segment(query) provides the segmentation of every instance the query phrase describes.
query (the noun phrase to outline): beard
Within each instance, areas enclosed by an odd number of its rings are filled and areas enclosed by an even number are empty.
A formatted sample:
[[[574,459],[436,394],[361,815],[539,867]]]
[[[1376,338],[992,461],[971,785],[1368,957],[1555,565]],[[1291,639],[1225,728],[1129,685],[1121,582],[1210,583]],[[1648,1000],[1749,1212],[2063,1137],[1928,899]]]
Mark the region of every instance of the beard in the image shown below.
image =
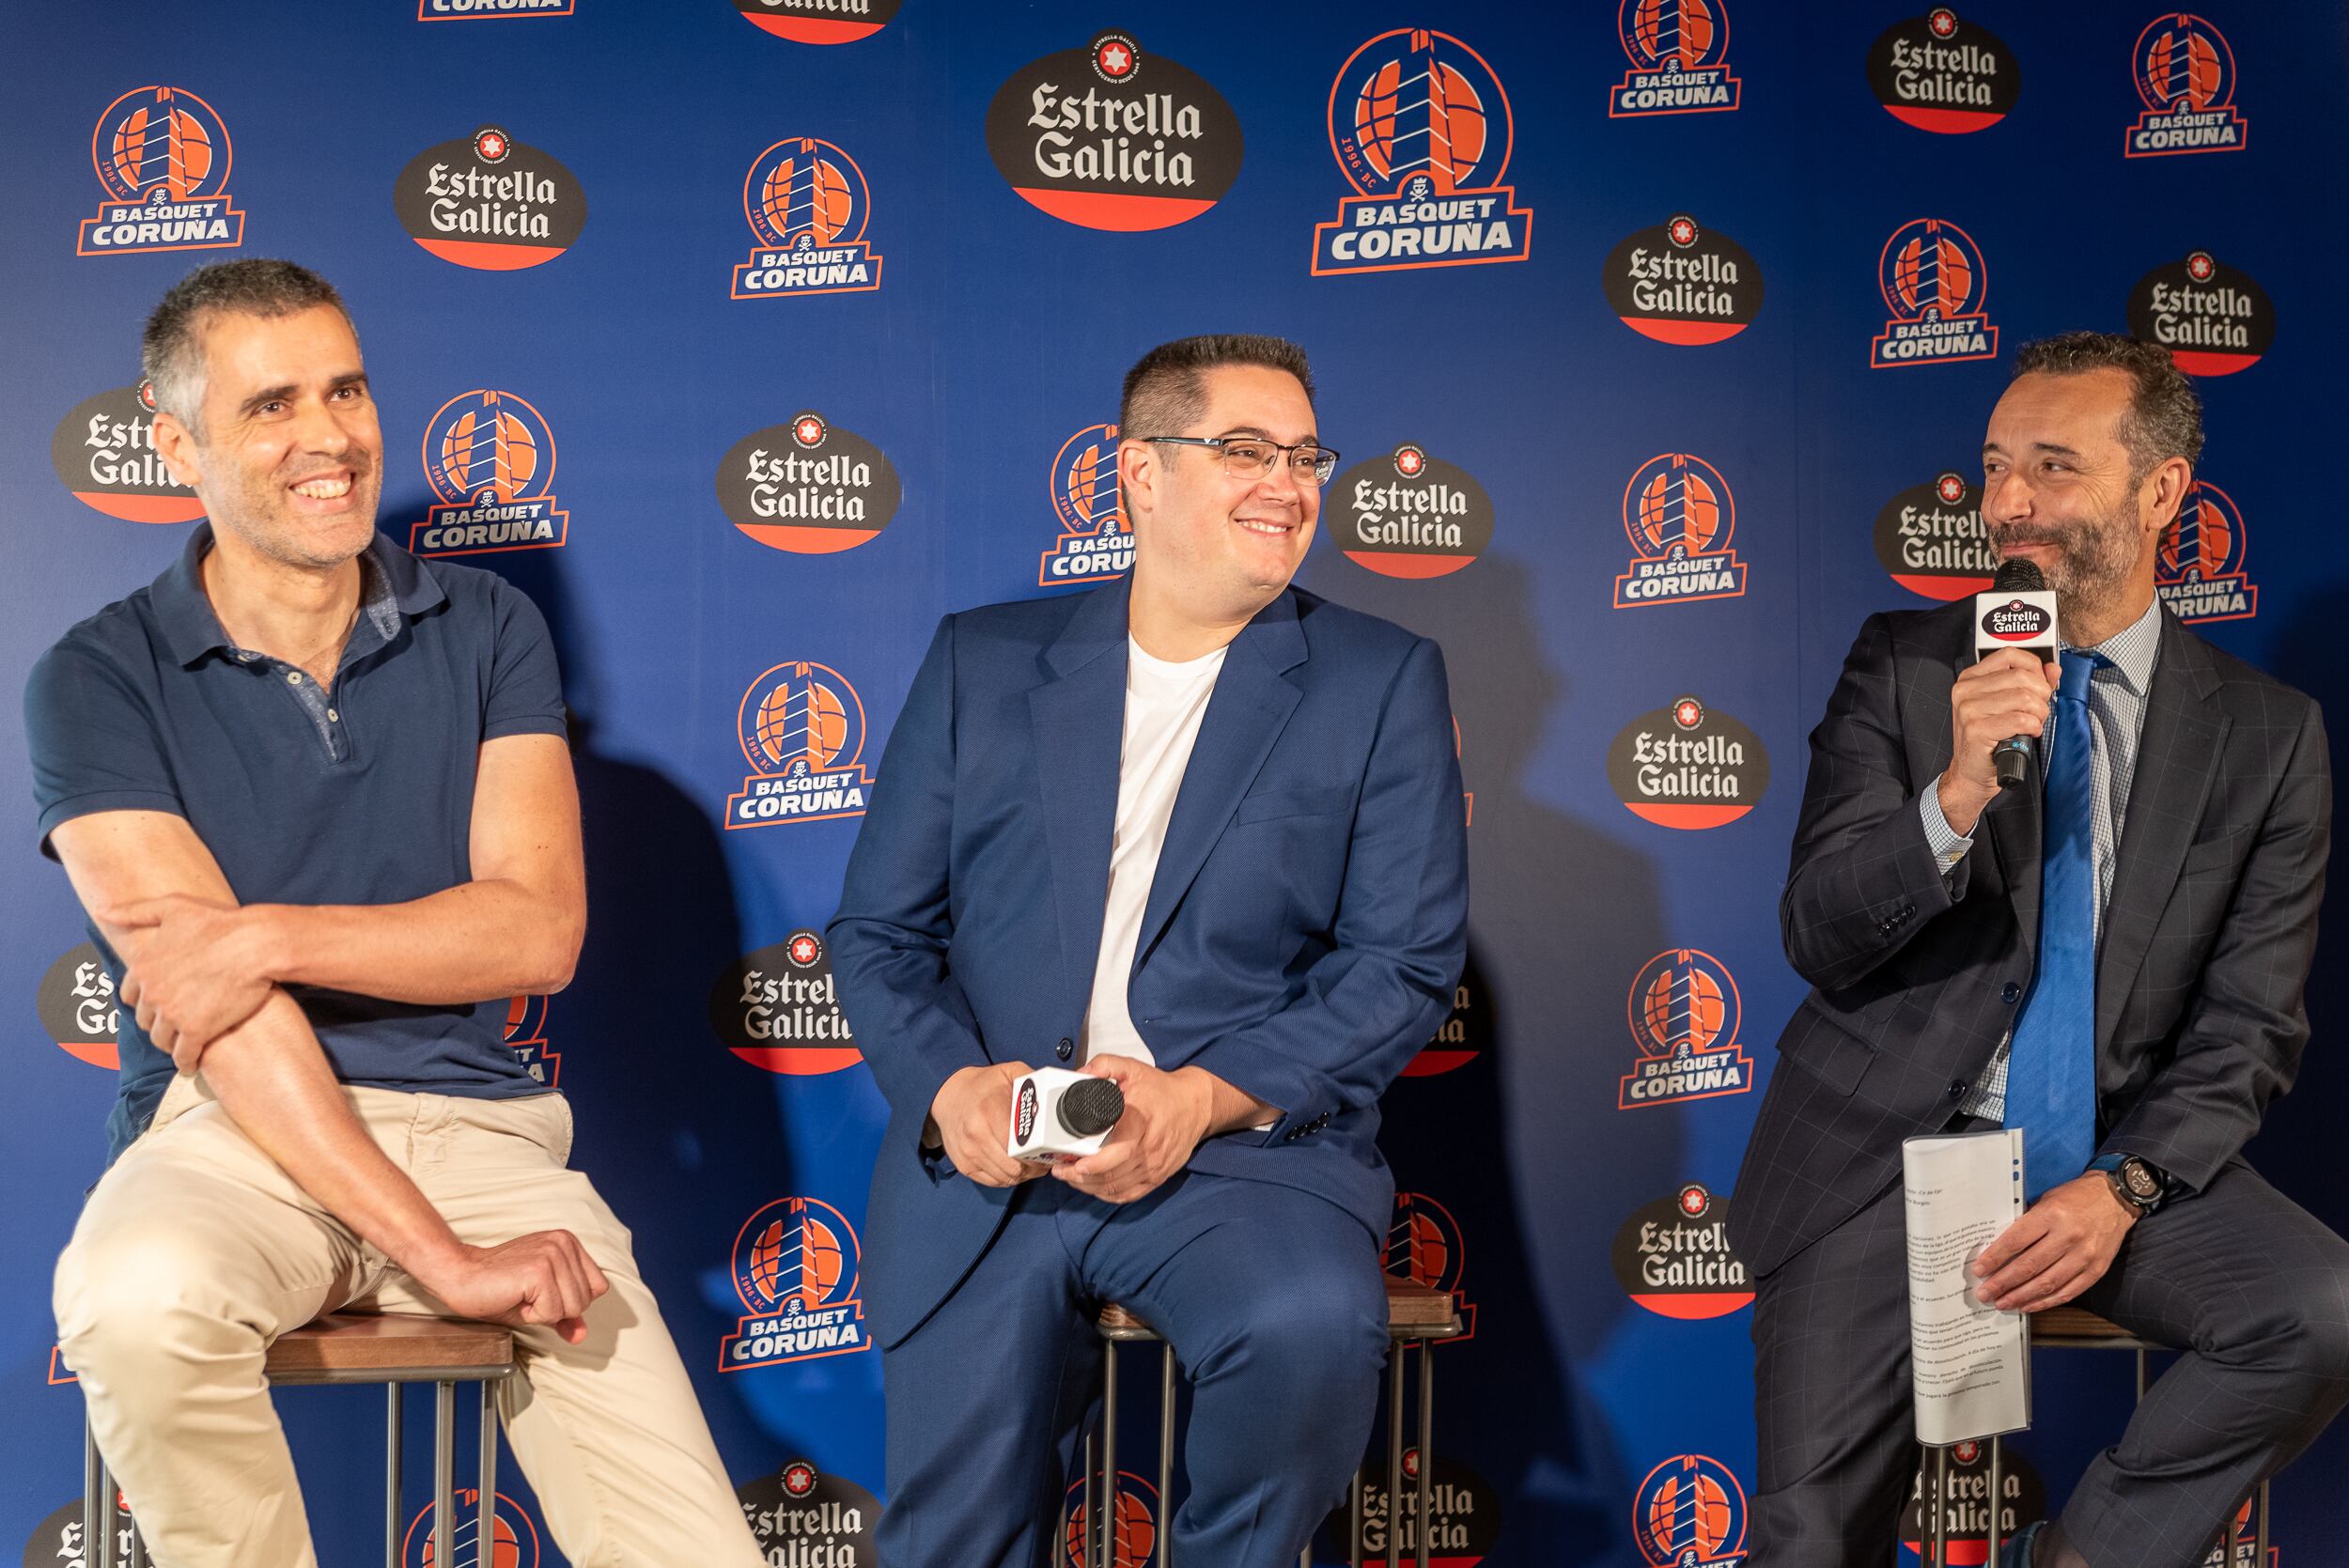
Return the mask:
[[[2059,619],[2069,622],[2084,614],[2092,615],[2116,601],[2137,568],[2139,547],[2136,519],[2125,509],[2061,525],[1990,524],[1989,540],[2002,561],[2013,545],[2050,546],[2056,552],[2041,564],[2047,584],[2058,596]]]

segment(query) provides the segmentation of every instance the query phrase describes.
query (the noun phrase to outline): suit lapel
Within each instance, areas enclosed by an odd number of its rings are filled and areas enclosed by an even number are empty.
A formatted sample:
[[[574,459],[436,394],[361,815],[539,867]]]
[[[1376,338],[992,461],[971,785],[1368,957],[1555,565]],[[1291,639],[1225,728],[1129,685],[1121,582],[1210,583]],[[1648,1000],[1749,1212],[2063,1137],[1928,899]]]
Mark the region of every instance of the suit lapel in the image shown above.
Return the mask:
[[[1075,991],[1068,1004],[1081,1013],[1092,986],[1109,881],[1122,741],[1128,615],[1128,590],[1123,583],[1089,594],[1058,638],[1039,657],[1048,679],[1028,692],[1034,758],[1045,814],[1058,929],[1063,950],[1062,976]]]

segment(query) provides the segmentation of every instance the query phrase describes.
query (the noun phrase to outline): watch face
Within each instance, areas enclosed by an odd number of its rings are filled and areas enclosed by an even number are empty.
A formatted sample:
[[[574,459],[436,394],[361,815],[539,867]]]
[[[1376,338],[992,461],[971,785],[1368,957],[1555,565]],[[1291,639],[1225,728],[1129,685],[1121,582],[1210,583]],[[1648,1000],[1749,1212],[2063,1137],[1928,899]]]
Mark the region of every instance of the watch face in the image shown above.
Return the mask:
[[[2159,1196],[2162,1184],[2151,1168],[2141,1160],[2132,1159],[2122,1164],[2121,1172],[2130,1193],[2140,1201],[2150,1201]]]

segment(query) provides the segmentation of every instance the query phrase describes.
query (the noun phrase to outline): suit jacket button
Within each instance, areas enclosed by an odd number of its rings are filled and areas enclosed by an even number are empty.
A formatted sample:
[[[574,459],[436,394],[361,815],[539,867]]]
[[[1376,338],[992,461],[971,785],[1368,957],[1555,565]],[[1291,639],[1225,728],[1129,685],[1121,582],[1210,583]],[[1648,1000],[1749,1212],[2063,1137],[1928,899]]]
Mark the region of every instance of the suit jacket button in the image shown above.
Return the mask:
[[[1061,1060],[1066,1061],[1071,1058],[1073,1054],[1073,1042],[1070,1038],[1065,1037],[1058,1041],[1056,1048],[1056,1053]]]
[[[2002,1001],[2011,1005],[2017,1001],[2022,993],[2020,986],[2010,981],[2001,988],[2000,997]]]
[[[1968,1086],[1964,1080],[1952,1080],[1947,1087],[1947,1095],[1952,1099],[1957,1099],[1963,1096]]]

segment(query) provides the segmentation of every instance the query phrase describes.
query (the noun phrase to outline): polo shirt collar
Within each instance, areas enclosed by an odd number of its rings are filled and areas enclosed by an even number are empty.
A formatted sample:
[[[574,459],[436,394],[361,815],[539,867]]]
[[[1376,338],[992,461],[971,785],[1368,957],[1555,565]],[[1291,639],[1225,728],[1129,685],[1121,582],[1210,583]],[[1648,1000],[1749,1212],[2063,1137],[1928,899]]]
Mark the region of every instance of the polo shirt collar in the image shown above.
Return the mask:
[[[227,650],[231,647],[203,588],[200,563],[213,542],[213,525],[207,520],[197,523],[179,559],[151,585],[148,598],[172,657],[186,668],[215,650]],[[416,616],[446,601],[445,592],[412,553],[393,543],[379,529],[365,551],[374,570],[367,575],[386,591],[368,593],[362,609],[387,643],[398,630],[392,615]]]

